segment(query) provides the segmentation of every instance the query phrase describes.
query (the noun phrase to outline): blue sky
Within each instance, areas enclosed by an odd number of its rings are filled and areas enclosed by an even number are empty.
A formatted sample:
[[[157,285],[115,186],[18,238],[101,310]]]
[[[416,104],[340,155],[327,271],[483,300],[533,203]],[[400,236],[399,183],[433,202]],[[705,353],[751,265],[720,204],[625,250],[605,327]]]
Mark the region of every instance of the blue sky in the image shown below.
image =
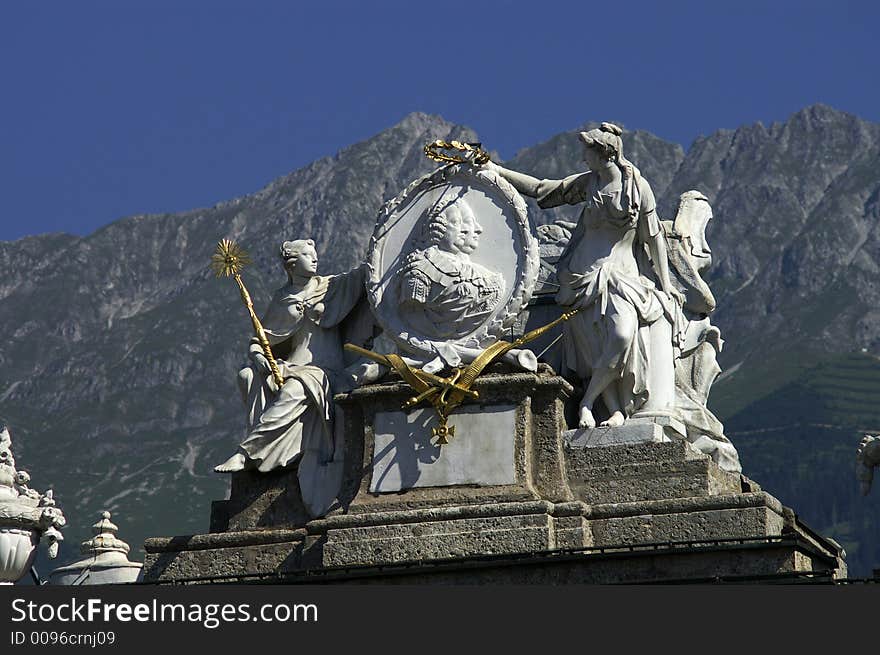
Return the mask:
[[[780,121],[807,105],[819,102],[880,122],[877,40],[880,2],[688,2],[559,2],[447,1],[441,2],[276,2],[67,0],[56,2],[5,2],[0,9],[0,170],[4,196],[0,241],[53,230],[84,234],[126,215],[180,211],[254,192],[274,178],[390,127],[411,111],[426,111],[475,128],[486,146],[505,156],[590,120],[615,120],[687,146],[699,135],[760,121]]]

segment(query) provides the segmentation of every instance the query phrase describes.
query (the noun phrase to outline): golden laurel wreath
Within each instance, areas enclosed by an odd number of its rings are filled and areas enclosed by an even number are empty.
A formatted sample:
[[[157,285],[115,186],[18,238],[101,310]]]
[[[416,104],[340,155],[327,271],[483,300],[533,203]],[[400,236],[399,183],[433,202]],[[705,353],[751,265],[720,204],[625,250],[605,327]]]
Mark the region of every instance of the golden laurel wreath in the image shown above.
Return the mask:
[[[482,143],[467,143],[454,140],[450,141],[445,141],[439,139],[424,145],[424,153],[428,158],[441,163],[460,163],[469,162],[478,165],[482,165],[486,163],[490,160],[490,156],[482,147]],[[471,156],[464,156],[446,153],[442,150],[451,151],[449,150],[467,153]]]

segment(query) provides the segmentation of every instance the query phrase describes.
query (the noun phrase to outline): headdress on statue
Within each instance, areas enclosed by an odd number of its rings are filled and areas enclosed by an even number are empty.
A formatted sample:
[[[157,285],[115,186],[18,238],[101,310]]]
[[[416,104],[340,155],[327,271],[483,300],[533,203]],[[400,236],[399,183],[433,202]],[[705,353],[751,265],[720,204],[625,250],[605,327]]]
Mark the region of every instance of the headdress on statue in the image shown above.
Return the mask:
[[[599,128],[595,128],[586,132],[580,132],[579,137],[584,146],[599,150],[608,159],[618,159],[622,158],[622,141],[621,139],[622,129],[616,125],[608,122],[603,122]]]

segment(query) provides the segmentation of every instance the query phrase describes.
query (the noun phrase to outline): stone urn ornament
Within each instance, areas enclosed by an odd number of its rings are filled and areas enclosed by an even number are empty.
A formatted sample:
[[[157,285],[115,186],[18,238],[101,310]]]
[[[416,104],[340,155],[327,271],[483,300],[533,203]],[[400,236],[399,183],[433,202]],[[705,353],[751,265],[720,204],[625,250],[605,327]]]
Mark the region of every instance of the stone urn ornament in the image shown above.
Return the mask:
[[[67,523],[62,512],[55,504],[51,489],[43,495],[29,487],[30,477],[27,472],[17,470],[12,452],[11,434],[5,426],[0,433],[0,584],[13,584],[23,578],[30,569],[36,554],[36,549],[41,539],[48,547],[49,557],[54,559],[58,555],[59,543],[63,539],[60,529]]]

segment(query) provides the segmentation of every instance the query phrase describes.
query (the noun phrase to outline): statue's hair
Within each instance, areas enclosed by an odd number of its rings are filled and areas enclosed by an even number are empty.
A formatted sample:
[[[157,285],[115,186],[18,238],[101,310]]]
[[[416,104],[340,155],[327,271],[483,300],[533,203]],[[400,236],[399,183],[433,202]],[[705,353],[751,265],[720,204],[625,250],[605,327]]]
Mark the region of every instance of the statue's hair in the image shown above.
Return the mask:
[[[465,203],[461,198],[461,193],[454,196],[449,194],[442,196],[429,210],[427,214],[427,219],[423,227],[422,238],[424,245],[428,246],[438,244],[447,232],[449,225],[450,210],[455,210],[454,215],[458,215],[458,221],[461,222],[462,218],[462,210],[456,205],[460,202]]]
[[[454,204],[450,203],[440,211],[430,213],[427,223],[425,225],[423,236],[426,245],[436,245],[442,240],[448,230],[451,217],[455,216],[460,223],[460,212]]]
[[[584,146],[597,150],[607,159],[620,159],[623,155],[622,142],[621,138],[622,130],[619,126],[611,123],[603,122],[600,127],[584,132],[579,132],[579,137]]]
[[[311,239],[299,239],[301,240],[284,241],[279,248],[279,256],[286,265],[290,264],[297,260],[302,249],[309,245],[314,248],[315,242]]]

